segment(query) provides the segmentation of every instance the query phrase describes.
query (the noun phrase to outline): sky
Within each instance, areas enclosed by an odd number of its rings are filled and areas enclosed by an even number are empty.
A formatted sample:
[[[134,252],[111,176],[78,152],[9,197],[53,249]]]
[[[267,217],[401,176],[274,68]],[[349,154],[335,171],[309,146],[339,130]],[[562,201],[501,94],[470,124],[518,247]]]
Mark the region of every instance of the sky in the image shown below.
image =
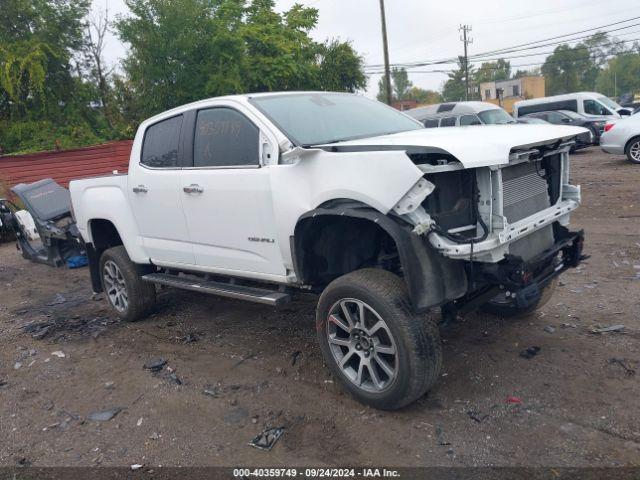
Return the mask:
[[[463,44],[460,38],[459,26],[464,23],[472,28],[470,35],[473,41],[469,46],[469,55],[513,46],[588,29],[640,16],[639,0],[538,0],[534,1],[512,0],[439,0],[385,0],[390,61],[393,64],[455,57],[462,54]],[[285,11],[297,2],[319,9],[319,22],[311,34],[319,42],[329,38],[349,40],[368,65],[383,64],[379,0],[276,0],[277,10]],[[409,79],[420,88],[439,90],[447,77],[445,73],[424,73],[433,70],[448,70],[452,65],[418,67],[409,71]],[[105,54],[107,61],[115,66],[126,54],[126,47],[113,34],[108,39]],[[94,0],[92,9],[95,13],[109,7],[109,16],[126,15],[128,10],[123,0]],[[512,66],[542,64],[545,55],[510,59]],[[624,40],[640,38],[640,26],[619,30],[619,38]],[[377,94],[379,74],[369,75],[366,95],[373,97]],[[536,52],[550,52],[556,47],[539,48]],[[640,23],[639,19],[621,26]],[[532,51],[518,52],[529,56]]]

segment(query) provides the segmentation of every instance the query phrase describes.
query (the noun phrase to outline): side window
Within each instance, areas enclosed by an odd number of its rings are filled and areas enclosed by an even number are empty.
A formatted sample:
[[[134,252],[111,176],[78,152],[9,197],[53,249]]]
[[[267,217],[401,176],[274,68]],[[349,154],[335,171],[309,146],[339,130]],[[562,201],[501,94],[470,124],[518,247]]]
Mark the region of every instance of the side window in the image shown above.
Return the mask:
[[[438,126],[438,120],[436,119],[427,119],[423,121],[425,128],[437,128]]]
[[[445,117],[440,120],[440,127],[448,127],[455,126],[456,124],[456,117]]]
[[[212,108],[198,111],[197,117],[194,144],[194,167],[250,166],[259,164],[259,129],[242,114],[230,108]]]
[[[460,126],[477,125],[481,125],[481,123],[479,119],[474,115],[464,115],[460,117]]]
[[[147,128],[144,139],[140,164],[154,168],[175,168],[179,166],[178,153],[178,148],[183,117],[180,115],[156,123]]]
[[[585,113],[593,115],[612,115],[602,104],[595,100],[583,100],[584,109]]]
[[[557,112],[548,112],[546,115],[546,120],[550,122],[550,123],[557,124],[563,123],[563,119],[567,118],[566,116]]]

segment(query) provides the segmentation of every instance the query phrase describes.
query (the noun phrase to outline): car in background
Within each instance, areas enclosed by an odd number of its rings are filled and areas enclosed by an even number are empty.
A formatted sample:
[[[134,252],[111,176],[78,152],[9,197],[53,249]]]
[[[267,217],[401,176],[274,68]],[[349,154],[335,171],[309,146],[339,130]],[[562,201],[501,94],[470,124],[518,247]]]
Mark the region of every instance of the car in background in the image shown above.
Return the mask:
[[[517,123],[505,110],[493,104],[487,102],[471,101],[456,102],[436,104],[412,109],[405,111],[404,113],[421,122],[427,128],[482,125],[508,124]]]
[[[570,125],[584,127],[590,131],[580,135],[576,138],[576,149],[598,144],[605,125],[607,121],[607,117],[588,117],[569,110],[560,110],[556,111],[547,111],[528,114],[518,119],[529,118],[537,118],[556,125]]]
[[[519,117],[517,120],[516,118],[517,123],[526,124],[550,124],[547,121],[540,118],[535,117],[531,116],[527,116],[523,117]]]
[[[518,118],[528,114],[546,111],[569,110],[587,116],[618,118],[631,115],[632,109],[623,107],[607,97],[597,92],[579,92],[575,93],[538,98],[515,102],[513,108],[513,117]]]
[[[636,114],[628,118],[616,121],[615,123],[607,123],[604,132],[601,137],[600,144],[603,151],[613,154],[626,155],[629,161],[633,163],[640,164],[640,115]]]

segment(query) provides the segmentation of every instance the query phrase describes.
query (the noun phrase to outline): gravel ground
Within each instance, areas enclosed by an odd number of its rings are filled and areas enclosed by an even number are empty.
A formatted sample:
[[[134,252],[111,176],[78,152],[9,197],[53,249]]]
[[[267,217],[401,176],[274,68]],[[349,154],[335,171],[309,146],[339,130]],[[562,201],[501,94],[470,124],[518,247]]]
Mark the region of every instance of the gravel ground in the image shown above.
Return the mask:
[[[87,270],[56,269],[24,261],[10,243],[0,247],[0,465],[77,466],[144,464],[150,466],[252,465],[527,466],[636,466],[640,464],[640,346],[640,167],[594,148],[573,155],[572,182],[582,184],[584,204],[573,217],[573,227],[586,229],[586,252],[592,258],[565,274],[551,301],[541,310],[521,320],[509,320],[473,313],[443,335],[445,365],[440,382],[429,394],[401,412],[383,412],[366,408],[342,393],[323,366],[314,334],[314,297],[300,297],[285,308],[278,309],[179,291],[163,290],[157,310],[148,320],[133,324],[119,323],[103,301],[92,300]],[[271,451],[259,451],[246,444],[265,427],[284,426],[286,432]],[[121,408],[110,421],[92,421],[91,413]],[[156,374],[142,367],[158,356],[168,361]],[[622,331],[596,334],[590,332],[595,326],[625,325]],[[527,361],[518,352],[535,344],[541,352]]]

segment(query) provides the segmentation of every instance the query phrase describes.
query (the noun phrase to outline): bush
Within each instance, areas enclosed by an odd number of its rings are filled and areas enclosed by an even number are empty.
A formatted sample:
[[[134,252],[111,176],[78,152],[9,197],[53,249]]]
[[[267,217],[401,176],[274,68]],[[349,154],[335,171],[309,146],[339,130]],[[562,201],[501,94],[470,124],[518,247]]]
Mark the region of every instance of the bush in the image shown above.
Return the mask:
[[[1,154],[15,154],[60,149],[65,149],[90,145],[100,143],[107,140],[96,135],[86,122],[72,125],[55,126],[51,121],[45,120],[38,121],[24,121],[20,122],[0,121],[0,144]]]

